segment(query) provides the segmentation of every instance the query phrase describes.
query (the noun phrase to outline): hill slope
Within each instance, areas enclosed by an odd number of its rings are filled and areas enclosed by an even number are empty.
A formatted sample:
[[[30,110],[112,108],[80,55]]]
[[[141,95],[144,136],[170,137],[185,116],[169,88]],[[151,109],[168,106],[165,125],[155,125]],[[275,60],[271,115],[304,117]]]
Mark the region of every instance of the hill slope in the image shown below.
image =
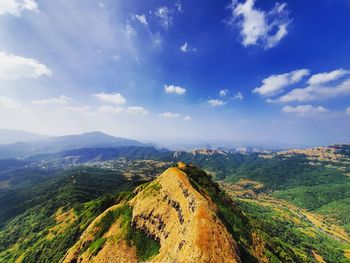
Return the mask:
[[[138,189],[135,197],[128,202],[111,207],[100,216],[89,226],[75,246],[69,252],[64,261],[68,263],[75,262],[129,262],[145,259],[155,262],[205,262],[215,258],[216,262],[240,262],[237,245],[216,214],[218,210],[214,203],[209,198],[202,195],[194,189],[185,173],[177,168],[169,168],[153,182],[143,188]],[[159,251],[154,257],[144,258],[144,253],[138,251],[136,239],[136,249],[133,245],[128,248],[128,244],[134,244],[130,240],[129,226],[124,226],[127,221],[137,231],[141,231],[157,243]],[[100,235],[101,227],[106,217],[114,217],[111,225],[105,228],[106,232]],[[102,244],[99,251],[93,248],[93,244]],[[125,210],[127,212],[122,215],[121,210]]]
[[[349,262],[350,247],[346,234],[340,232],[336,229],[327,229],[311,214],[268,196],[246,198],[246,185],[241,184],[241,190],[228,182],[225,187],[234,200],[230,198],[208,174],[194,166],[181,163],[176,167],[171,167],[160,175],[160,168],[170,165],[153,162],[142,162],[141,168],[135,163],[129,172],[118,169],[112,170],[82,166],[52,177],[34,187],[10,188],[2,191],[2,208],[5,208],[5,222],[0,228],[0,262],[96,262],[243,262],[315,262],[318,258],[330,262]],[[142,173],[146,165],[151,172],[153,180],[145,183],[137,175]],[[259,190],[261,185],[251,182],[252,186]],[[11,200],[20,205],[12,208]],[[131,171],[135,176],[127,176]]]

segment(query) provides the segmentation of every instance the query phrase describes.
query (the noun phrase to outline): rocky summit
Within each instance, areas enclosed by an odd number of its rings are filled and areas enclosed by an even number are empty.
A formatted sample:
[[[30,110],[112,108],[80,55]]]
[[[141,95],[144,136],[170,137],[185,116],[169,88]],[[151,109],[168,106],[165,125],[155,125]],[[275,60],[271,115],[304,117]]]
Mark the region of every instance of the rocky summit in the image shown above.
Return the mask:
[[[210,197],[198,191],[193,187],[187,174],[179,168],[183,165],[179,167],[173,167],[168,169],[151,183],[141,186],[134,191],[134,197],[129,200],[116,205],[109,208],[94,220],[82,235],[79,240],[68,252],[64,260],[65,263],[82,262],[136,262],[144,260],[152,262],[241,262],[237,245],[235,241],[227,230],[217,214],[218,209]],[[149,247],[156,246],[155,253],[144,258],[140,258],[137,245],[130,231],[137,232],[145,236],[149,243]],[[106,226],[106,217],[110,222]],[[93,242],[97,248],[94,250]]]

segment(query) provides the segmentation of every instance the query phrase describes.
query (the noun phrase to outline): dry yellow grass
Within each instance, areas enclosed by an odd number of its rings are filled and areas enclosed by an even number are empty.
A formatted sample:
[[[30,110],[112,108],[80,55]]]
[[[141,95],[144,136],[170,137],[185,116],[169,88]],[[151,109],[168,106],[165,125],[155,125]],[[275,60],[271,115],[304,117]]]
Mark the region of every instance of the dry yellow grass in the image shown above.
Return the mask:
[[[69,211],[65,212],[63,212],[63,208],[59,208],[56,212],[54,216],[56,221],[56,225],[52,227],[47,231],[49,231],[46,237],[49,240],[53,239],[57,234],[64,233],[67,228],[77,220],[77,218],[74,212],[74,209],[70,209]]]
[[[316,262],[322,263],[326,263],[328,262],[324,261],[323,257],[315,252],[316,251],[312,251],[312,253],[314,257],[314,260],[315,258]]]

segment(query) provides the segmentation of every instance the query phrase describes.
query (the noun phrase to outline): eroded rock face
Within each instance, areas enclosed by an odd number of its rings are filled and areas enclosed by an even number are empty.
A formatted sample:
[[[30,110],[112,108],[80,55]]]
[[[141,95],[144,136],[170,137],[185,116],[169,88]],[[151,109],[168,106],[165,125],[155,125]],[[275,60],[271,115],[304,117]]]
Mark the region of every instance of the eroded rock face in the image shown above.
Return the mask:
[[[217,208],[210,198],[196,191],[191,184],[187,175],[178,168],[169,168],[154,181],[145,187],[138,189],[135,197],[128,202],[111,207],[93,221],[81,236],[79,241],[69,250],[63,262],[67,263],[86,262],[139,262],[136,251],[132,243],[125,242],[125,232],[121,217],[113,222],[103,235],[104,242],[96,253],[92,253],[91,244],[96,238],[96,234],[99,230],[99,224],[101,220],[107,213],[115,211],[126,205],[132,209],[130,223],[133,230],[140,230],[150,238],[157,241],[160,245],[159,253],[148,260],[150,262],[241,262],[238,249],[236,243],[216,214]]]
[[[190,183],[187,175],[177,168],[170,168],[160,176],[146,188],[137,195],[130,203],[133,207],[133,225],[159,240],[161,246],[160,253],[151,260],[155,262],[240,262],[238,250],[234,241],[216,214],[217,207],[211,202],[209,198],[205,197],[195,190]]]

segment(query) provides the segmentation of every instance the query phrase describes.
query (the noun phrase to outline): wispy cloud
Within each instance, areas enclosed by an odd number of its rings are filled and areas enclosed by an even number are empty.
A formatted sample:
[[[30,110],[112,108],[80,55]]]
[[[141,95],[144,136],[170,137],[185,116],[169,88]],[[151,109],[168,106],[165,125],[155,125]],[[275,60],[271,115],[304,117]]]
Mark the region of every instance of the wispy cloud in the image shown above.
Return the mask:
[[[57,97],[42,99],[37,100],[33,100],[32,103],[34,105],[60,105],[67,104],[71,101],[73,100],[73,99],[64,95],[60,95],[62,96]]]
[[[185,53],[188,52],[188,44],[186,41],[182,46],[181,44],[180,50]]]
[[[235,25],[239,28],[242,39],[242,43],[245,47],[253,45],[259,45],[266,49],[274,47],[288,34],[288,26],[291,21],[288,16],[288,12],[286,9],[286,3],[277,3],[273,9],[268,12],[254,8],[255,0],[247,0],[243,3],[241,3],[237,0],[232,0],[231,8],[232,10],[232,17],[230,23]]]
[[[1,0],[0,3],[0,15],[4,15],[7,14],[15,16],[20,16],[22,12],[26,10],[31,11],[38,11],[38,5],[36,1],[34,0]]]
[[[229,94],[229,90],[227,89],[223,89],[222,91],[221,89],[219,93],[220,97],[224,97],[228,95]]]
[[[23,78],[21,77],[28,78],[38,78],[42,76],[51,76],[51,70],[45,65],[34,59],[30,58],[23,57],[11,54],[4,52],[0,52],[0,78]]]
[[[167,93],[172,93],[180,95],[184,95],[186,93],[186,89],[179,86],[171,85],[164,85],[164,91]]]
[[[145,14],[141,14],[141,15],[136,14],[132,16],[135,18],[133,19],[135,19],[139,22],[145,26],[149,26],[148,25],[147,19]]]
[[[22,112],[26,111],[26,108],[21,104],[15,100],[11,98],[4,96],[0,96],[0,107],[1,111],[5,111],[16,112]]]
[[[207,103],[214,107],[221,106],[223,106],[227,103],[221,100],[215,99],[210,99],[212,100],[208,100]]]
[[[103,93],[99,93],[93,94],[94,97],[99,100],[103,102],[106,102],[116,104],[124,104],[126,103],[126,99],[119,93],[109,93],[101,92]]]
[[[165,6],[162,6],[158,8],[154,13],[159,19],[161,26],[165,28],[165,29],[169,29],[173,22],[173,17],[171,16],[169,8]]]
[[[270,96],[274,95],[279,92],[283,91],[284,88],[292,84],[294,84],[302,80],[305,76],[309,75],[309,70],[305,69],[297,69],[299,70],[290,71],[292,72],[276,75],[272,75],[262,80],[263,85],[254,89],[252,93],[257,93],[264,96]]]
[[[192,52],[196,52],[198,50],[195,48],[193,48],[189,46],[188,42],[186,42],[180,46],[180,51],[182,51],[184,53]]]
[[[191,121],[192,120],[191,116],[186,116],[182,119],[185,121]]]
[[[244,98],[241,92],[236,92],[233,97],[234,99],[239,100],[243,100]]]
[[[125,113],[135,115],[143,114],[147,114],[148,112],[146,109],[140,106],[119,107],[113,107],[104,105],[104,106],[99,107],[98,111],[101,113],[105,113],[116,114]]]
[[[297,114],[301,116],[312,115],[328,112],[329,110],[321,106],[305,105],[299,105],[294,107],[292,106],[287,105],[282,108],[282,110],[283,112],[288,113],[293,113]]]
[[[319,74],[312,75],[308,81],[308,84],[313,85],[321,85],[338,79],[346,75],[350,74],[350,70],[338,69],[330,72],[317,73]]]
[[[161,117],[167,119],[172,119],[181,117],[181,115],[177,113],[167,112],[165,112],[158,115]]]
[[[345,111],[347,115],[348,113],[350,116],[350,106],[348,107],[347,107]]]

